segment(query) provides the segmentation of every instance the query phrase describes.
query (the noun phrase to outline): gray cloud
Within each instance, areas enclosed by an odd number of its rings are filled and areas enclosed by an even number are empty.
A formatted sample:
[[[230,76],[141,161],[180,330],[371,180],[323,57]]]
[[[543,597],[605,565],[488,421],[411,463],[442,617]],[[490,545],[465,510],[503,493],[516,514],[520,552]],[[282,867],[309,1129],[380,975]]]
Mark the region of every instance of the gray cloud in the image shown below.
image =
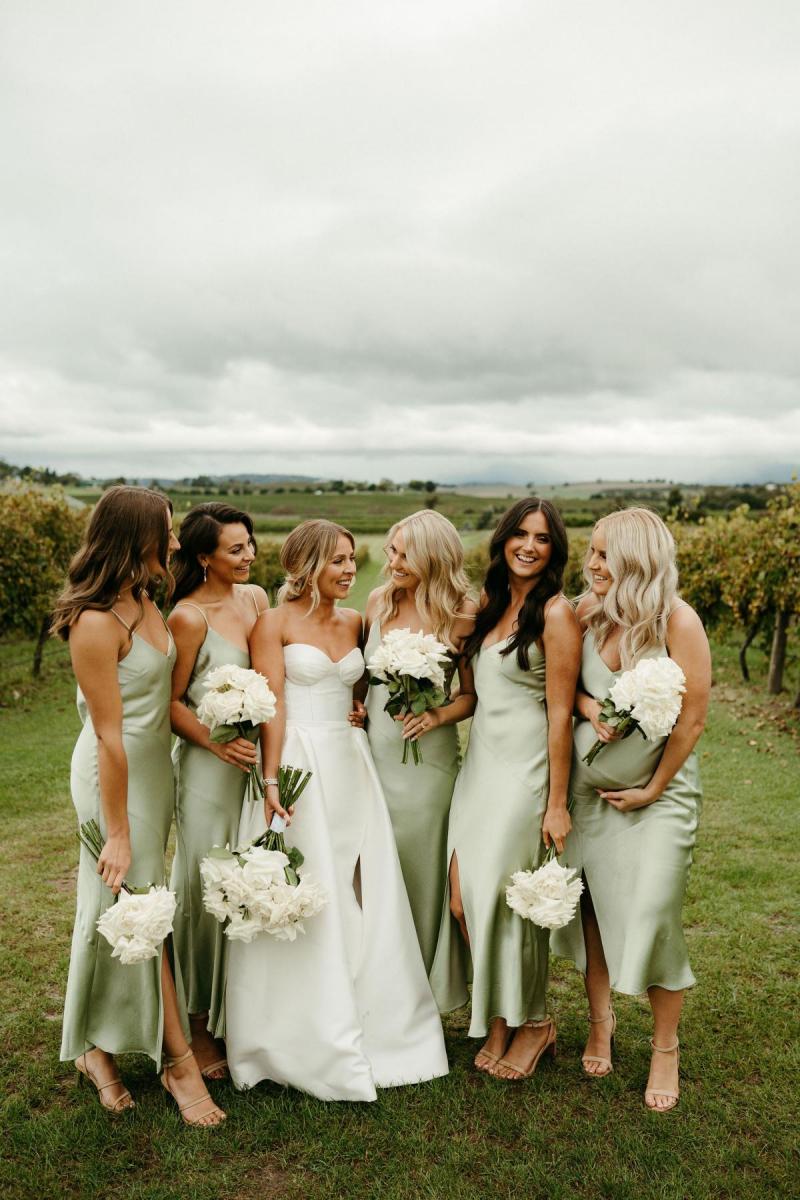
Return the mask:
[[[756,476],[800,460],[798,84],[796,70],[800,9],[777,0],[710,6],[511,2],[307,3],[289,8],[275,2],[110,5],[80,0],[62,9],[7,0],[1,42],[0,250],[6,282],[0,304],[0,441],[7,457],[68,465],[102,473],[250,469],[377,475],[437,469],[439,477],[530,477],[529,462],[554,475]]]

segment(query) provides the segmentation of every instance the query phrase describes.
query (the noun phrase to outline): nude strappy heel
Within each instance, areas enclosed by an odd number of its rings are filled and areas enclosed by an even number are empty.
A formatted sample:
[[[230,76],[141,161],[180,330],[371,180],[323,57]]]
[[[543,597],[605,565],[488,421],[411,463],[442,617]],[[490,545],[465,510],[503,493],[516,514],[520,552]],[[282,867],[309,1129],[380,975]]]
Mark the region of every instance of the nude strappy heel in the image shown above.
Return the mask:
[[[590,1078],[603,1078],[613,1072],[613,1064],[610,1057],[584,1054],[581,1058],[584,1072]],[[604,1017],[592,1017],[591,1013],[587,1018],[590,1024],[602,1023],[611,1018],[612,1024],[610,1039],[610,1044],[613,1049],[617,1021],[615,1012],[610,1006],[608,1012]],[[605,1067],[605,1070],[591,1072],[586,1069],[586,1063],[595,1063]]]
[[[200,1128],[215,1128],[224,1122],[226,1115],[223,1111],[217,1108],[217,1112],[206,1114],[202,1117],[193,1120],[186,1115],[189,1110],[208,1100],[213,1101],[207,1089],[204,1094],[182,1106],[178,1105],[180,1114],[184,1122],[188,1125]],[[185,1062],[194,1055],[190,1048],[186,1053],[175,1059],[166,1058],[164,1068],[159,1077],[164,1088],[174,1100],[176,1099],[169,1085],[169,1070]],[[206,1122],[205,1115],[215,1119]]]
[[[647,1088],[644,1094],[644,1101],[646,1106],[650,1111],[659,1112],[668,1112],[675,1108],[679,1099],[679,1091],[673,1091]],[[676,1064],[679,1069],[680,1060],[679,1041],[677,1038],[672,1047],[667,1048],[656,1046],[652,1036],[649,1040],[652,1051],[660,1053],[668,1053],[677,1052],[677,1060]],[[649,1102],[648,1097],[654,1098],[658,1096],[669,1098],[673,1103],[662,1106],[658,1106]]]
[[[508,1068],[516,1073],[513,1077],[500,1076],[490,1072],[494,1078],[502,1079],[508,1082],[517,1082],[532,1077],[543,1054],[548,1053],[554,1058],[556,1054],[556,1027],[552,1017],[548,1016],[541,1020],[531,1020],[524,1022],[521,1027],[537,1029],[542,1028],[548,1028],[548,1033],[544,1043],[537,1053],[533,1063],[526,1071],[503,1057],[498,1060],[497,1065]]]
[[[97,1092],[99,1101],[102,1107],[113,1116],[119,1116],[124,1112],[135,1109],[135,1103],[130,1093],[127,1089],[112,1103],[105,1100],[103,1096],[103,1091],[122,1083],[120,1075],[104,1084],[100,1084],[95,1076],[91,1071],[86,1060],[85,1052],[75,1060],[75,1066],[79,1074],[80,1083],[85,1079],[94,1086]]]

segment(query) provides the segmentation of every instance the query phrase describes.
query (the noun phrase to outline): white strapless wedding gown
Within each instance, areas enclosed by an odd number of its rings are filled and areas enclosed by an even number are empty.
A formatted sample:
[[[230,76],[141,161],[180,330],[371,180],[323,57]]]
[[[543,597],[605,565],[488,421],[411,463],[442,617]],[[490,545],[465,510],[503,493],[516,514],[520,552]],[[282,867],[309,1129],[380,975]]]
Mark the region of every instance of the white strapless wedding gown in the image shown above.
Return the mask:
[[[364,731],[349,726],[353,686],[363,673],[365,660],[357,648],[336,663],[312,644],[292,644],[285,647],[286,734],[281,762],[314,772],[299,801],[287,837],[305,856],[304,867],[325,886],[330,900],[295,942],[282,942],[262,934],[249,944],[230,942],[226,999],[226,1046],[230,1072],[236,1087],[248,1087],[266,1079],[286,1084],[326,1100],[375,1101],[377,1088],[430,1080],[448,1073],[441,1023],[427,979],[403,882],[390,820]],[[240,846],[258,836],[265,828],[263,805],[245,801],[239,833]],[[353,885],[359,864],[361,905]]]

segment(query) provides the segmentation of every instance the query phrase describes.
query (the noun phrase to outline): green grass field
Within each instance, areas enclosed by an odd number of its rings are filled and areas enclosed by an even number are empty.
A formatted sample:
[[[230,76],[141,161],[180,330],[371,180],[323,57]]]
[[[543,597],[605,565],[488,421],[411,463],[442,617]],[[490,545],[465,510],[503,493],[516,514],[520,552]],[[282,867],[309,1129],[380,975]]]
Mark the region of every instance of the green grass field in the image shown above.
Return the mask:
[[[685,914],[690,952],[700,985],[688,997],[682,1029],[682,1097],[679,1109],[664,1118],[652,1115],[641,1104],[648,1063],[648,1008],[642,999],[619,997],[615,1073],[603,1082],[584,1079],[578,1061],[586,1030],[584,1001],[578,976],[565,962],[553,962],[552,1006],[559,1028],[559,1055],[526,1084],[508,1085],[475,1073],[463,1012],[445,1020],[452,1074],[431,1084],[384,1092],[375,1105],[327,1104],[267,1084],[239,1096],[227,1084],[211,1086],[230,1114],[224,1128],[210,1135],[184,1128],[145,1058],[122,1058],[122,1071],[139,1104],[132,1119],[108,1120],[90,1090],[78,1089],[74,1068],[58,1061],[61,1012],[74,907],[75,823],[69,796],[69,759],[78,728],[72,679],[63,646],[48,648],[42,680],[33,686],[27,678],[28,646],[0,644],[0,751],[4,849],[0,878],[5,1003],[0,1011],[3,1138],[0,1183],[5,1200],[96,1197],[112,1200],[320,1200],[334,1197],[449,1200],[520,1196],[553,1200],[722,1200],[796,1195],[791,1149],[796,1107],[796,957],[791,896],[796,893],[797,724],[785,698],[764,702],[764,655],[754,654],[754,683],[746,689],[737,681],[732,650],[715,646],[715,683],[710,723],[700,749],[705,788],[704,812]]]

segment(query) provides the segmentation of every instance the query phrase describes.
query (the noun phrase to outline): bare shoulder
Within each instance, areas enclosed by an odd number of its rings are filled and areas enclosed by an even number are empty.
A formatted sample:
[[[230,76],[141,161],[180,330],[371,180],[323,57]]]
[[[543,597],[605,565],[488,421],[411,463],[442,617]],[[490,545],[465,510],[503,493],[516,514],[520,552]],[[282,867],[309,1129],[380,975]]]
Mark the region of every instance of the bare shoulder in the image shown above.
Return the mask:
[[[686,645],[693,645],[707,644],[707,636],[702,621],[694,609],[688,603],[682,602],[673,609],[668,619],[667,626],[667,640],[669,645],[681,644]]]
[[[123,624],[109,611],[90,609],[84,609],[71,627],[69,641],[72,652],[84,652],[88,650],[102,654],[113,651],[115,657],[123,643],[128,644],[129,635]]]
[[[359,610],[348,608],[341,608],[337,610],[341,616],[354,630],[359,637],[363,627],[363,617]]]
[[[206,630],[206,623],[202,613],[197,608],[190,604],[179,604],[170,612],[167,622],[174,634],[181,635],[199,634],[204,639]]]
[[[269,596],[262,586],[254,584],[242,584],[241,587],[243,591],[247,591],[254,600],[260,613],[270,608]]]
[[[578,629],[578,618],[572,605],[562,593],[550,598],[546,603],[544,613],[546,626],[557,629]]]
[[[583,622],[588,614],[594,603],[593,599],[591,595],[584,595],[578,602],[575,608],[576,615],[579,621]]]
[[[264,641],[276,638],[283,639],[287,620],[286,606],[282,604],[272,608],[268,608],[261,612],[255,622],[250,634],[250,642],[257,641]]]

